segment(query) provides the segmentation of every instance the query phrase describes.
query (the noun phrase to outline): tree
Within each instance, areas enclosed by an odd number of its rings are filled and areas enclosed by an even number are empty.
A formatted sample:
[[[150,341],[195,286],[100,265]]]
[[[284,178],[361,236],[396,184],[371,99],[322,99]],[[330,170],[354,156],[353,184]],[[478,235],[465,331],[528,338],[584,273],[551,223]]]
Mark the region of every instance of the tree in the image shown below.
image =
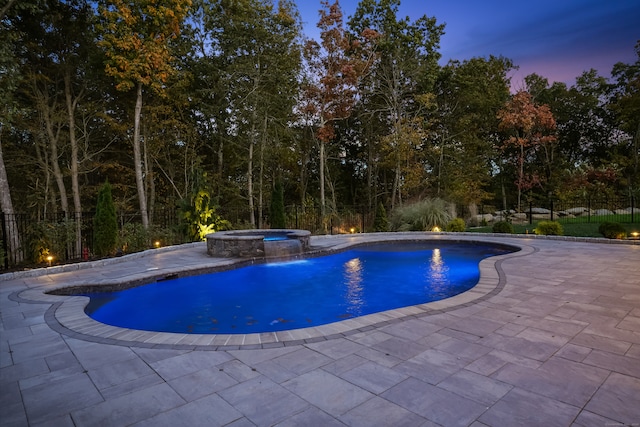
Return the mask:
[[[592,176],[592,171],[608,169],[615,164],[614,158],[620,142],[620,130],[608,105],[611,98],[611,86],[605,78],[598,75],[596,70],[591,69],[577,77],[575,85],[568,87],[565,83],[555,82],[550,86],[547,79],[535,74],[525,77],[526,89],[532,96],[535,103],[548,105],[556,123],[557,144],[551,145],[554,151],[552,162],[548,151],[540,150],[536,153],[536,162],[545,167],[541,174],[545,180],[545,192],[552,191],[560,197],[583,194],[588,190],[586,186],[580,187],[575,184],[587,176]]]
[[[618,63],[613,67],[612,75],[616,82],[614,95],[611,107],[616,114],[621,128],[629,135],[626,151],[628,155],[621,158],[626,158],[628,163],[624,165],[627,178],[627,186],[629,193],[638,197],[640,190],[640,39],[635,46],[637,57],[636,63],[630,64]]]
[[[280,229],[286,228],[286,219],[284,209],[284,196],[283,187],[282,183],[278,181],[275,184],[272,192],[270,210],[270,224],[271,228]]]
[[[97,256],[107,256],[113,253],[116,245],[118,230],[117,218],[112,196],[111,185],[107,182],[105,182],[98,193],[98,197],[94,219],[94,251]]]
[[[320,17],[317,25],[320,30],[321,44],[313,40],[306,40],[304,55],[311,74],[304,83],[304,93],[302,111],[309,118],[315,129],[314,136],[319,146],[319,167],[320,202],[322,217],[326,212],[325,177],[327,156],[326,147],[335,137],[335,122],[349,117],[356,100],[358,83],[369,65],[366,58],[350,56],[358,47],[350,38],[343,25],[343,15],[338,0],[331,4],[326,0],[321,0],[324,9],[319,10]],[[374,31],[363,32],[362,35],[366,41],[362,46],[367,46],[376,36]],[[335,194],[332,199],[335,203]]]
[[[535,105],[530,94],[524,91],[520,91],[510,100],[506,103],[505,107],[498,112],[497,116],[500,121],[499,128],[510,135],[503,143],[501,147],[502,151],[507,152],[512,146],[517,149],[516,159],[517,171],[516,186],[518,190],[517,207],[521,209],[521,192],[540,184],[542,178],[537,174],[525,174],[525,164],[530,150],[543,149],[548,162],[552,161],[552,145],[557,139],[555,135],[556,123],[547,105]]]
[[[294,4],[289,1],[279,1],[276,8],[270,0],[217,0],[212,2],[203,2],[200,6],[203,15],[205,39],[204,57],[198,63],[199,81],[204,87],[200,90],[203,97],[202,113],[206,114],[200,122],[218,140],[217,159],[217,175],[226,178],[226,183],[235,196],[242,195],[248,203],[249,221],[253,227],[260,225],[266,187],[263,172],[267,169],[268,157],[278,152],[277,136],[282,135],[293,120],[293,109],[299,88],[300,54],[299,41],[301,24]],[[258,174],[257,186],[255,177],[257,169]],[[255,213],[257,204],[258,210],[257,220]]]
[[[373,231],[378,232],[385,232],[389,230],[389,223],[387,217],[386,211],[382,202],[379,202],[376,209],[373,227]]]
[[[361,101],[369,106],[371,120],[379,121],[387,151],[398,150],[408,130],[405,126],[414,126],[415,120],[430,103],[420,102],[425,96],[430,97],[432,86],[437,74],[439,54],[437,50],[445,26],[436,24],[436,20],[425,15],[412,22],[408,17],[401,19],[397,17],[400,0],[361,0],[348,24],[355,38],[371,32],[377,35],[375,47],[375,61],[363,82]],[[391,194],[391,207],[402,203],[402,186],[405,179],[403,166],[399,157],[391,169],[393,176]]]
[[[433,180],[436,184],[435,193],[442,198],[445,193],[450,200],[469,206],[470,212],[475,212],[477,204],[490,197],[487,190],[496,161],[494,157],[494,147],[498,139],[498,124],[497,113],[504,105],[509,98],[509,79],[507,75],[514,67],[512,62],[505,58],[491,56],[487,58],[474,58],[460,62],[451,60],[441,71],[435,85],[435,90],[437,109],[429,116],[432,124],[430,137],[431,143],[429,166],[435,176]]]
[[[149,222],[147,203],[147,192],[145,187],[143,171],[143,154],[141,144],[141,117],[143,105],[143,94],[146,87],[161,96],[164,92],[164,84],[174,71],[170,49],[170,41],[178,36],[182,22],[191,4],[191,0],[137,0],[130,2],[123,0],[100,0],[99,10],[102,17],[100,46],[104,49],[107,60],[105,71],[116,80],[116,89],[125,92],[135,90],[135,103],[133,133],[132,139],[136,185],[143,227],[148,230]]]
[[[23,78],[19,71],[19,62],[15,53],[19,48],[20,33],[12,23],[20,13],[38,10],[38,0],[16,2],[16,0],[8,0],[0,10],[0,103],[3,107],[0,111],[0,213],[6,215],[8,234],[9,234],[7,244],[10,256],[17,264],[22,261],[22,251],[19,251],[20,245],[20,237],[14,215],[15,215],[2,147],[2,139],[4,134],[10,131],[17,108],[15,98],[15,92]]]
[[[90,58],[94,53],[93,12],[88,2],[84,0],[74,0],[63,2],[56,0],[45,0],[42,4],[42,8],[35,13],[23,14],[16,24],[24,34],[23,74],[30,82],[22,88],[34,103],[40,119],[32,131],[43,144],[49,153],[45,167],[52,170],[60,196],[60,207],[68,219],[74,218],[76,227],[75,254],[80,254],[82,242],[82,208],[79,178],[79,166],[80,158],[79,135],[84,136],[76,122],[77,110],[85,97],[91,75]],[[70,176],[73,208],[69,208],[68,193],[65,181],[67,177],[66,164]]]

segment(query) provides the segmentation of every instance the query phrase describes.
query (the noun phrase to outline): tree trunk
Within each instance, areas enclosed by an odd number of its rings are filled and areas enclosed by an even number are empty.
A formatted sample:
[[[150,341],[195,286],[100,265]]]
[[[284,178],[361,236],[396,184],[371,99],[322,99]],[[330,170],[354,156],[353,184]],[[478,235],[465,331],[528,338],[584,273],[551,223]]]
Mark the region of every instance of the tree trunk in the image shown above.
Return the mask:
[[[148,208],[147,213],[149,224],[153,224],[154,218],[155,194],[155,185],[154,180],[153,167],[152,162],[149,161],[149,154],[147,142],[147,138],[143,138],[142,146],[143,152],[143,158],[145,183],[145,187],[147,190],[147,204]]]
[[[74,205],[74,216],[76,233],[75,246],[75,252],[76,256],[80,256],[82,252],[82,212],[81,201],[78,177],[78,147],[76,135],[75,112],[78,98],[72,100],[71,85],[71,79],[70,72],[68,71],[64,75],[65,90],[65,94],[67,110],[69,126],[69,138],[71,149],[71,155],[70,164],[71,174],[72,194]]]
[[[394,173],[394,177],[392,189],[391,206],[392,209],[394,209],[396,205],[396,196],[400,190],[399,187],[400,171],[400,167],[396,166]]]
[[[367,144],[367,165],[368,163],[367,172],[367,188],[368,208],[372,210],[375,205],[377,208],[376,192],[373,186],[373,173],[374,163],[373,148],[373,144],[370,139]]]
[[[438,172],[437,185],[437,196],[439,197],[441,193],[442,176],[442,172],[444,161],[444,153],[446,137],[443,136],[441,146],[439,160]]]
[[[137,191],[143,228],[147,230],[149,227],[147,208],[146,191],[144,183],[142,157],[140,139],[140,123],[143,100],[142,95],[142,83],[138,83],[134,117],[134,132],[133,141],[134,163]]]
[[[43,111],[43,118],[46,132],[48,138],[51,157],[50,160],[50,164],[56,184],[57,184],[60,197],[60,204],[61,208],[67,219],[68,217],[69,210],[66,189],[62,173],[59,165],[58,142],[58,132],[54,131],[54,126],[48,111]],[[48,110],[48,107],[43,103],[43,108]]]
[[[518,183],[517,188],[518,186],[517,200],[518,212],[521,212],[521,192],[524,180],[524,145],[520,144],[520,149],[519,170]]]
[[[503,210],[506,211],[507,211],[507,206],[506,191],[504,182],[504,178],[502,175],[500,181],[501,187],[501,191],[503,206]]]
[[[42,192],[43,194],[42,207],[42,211],[38,210],[38,215],[47,213],[49,205],[50,187],[51,179],[51,175],[49,166],[48,153],[45,145],[37,140],[41,139],[37,136],[35,146],[36,158],[45,175],[44,180]],[[39,187],[39,179],[36,186],[37,190]],[[52,196],[52,201],[56,198]],[[37,218],[40,219],[40,216]]]
[[[264,141],[262,141],[260,146],[259,163],[259,181],[258,186],[259,184],[258,193],[258,209],[257,228],[261,229],[263,226],[262,220],[263,218],[263,184],[264,178],[263,174],[264,170]]]
[[[633,177],[630,181],[632,186],[637,185],[633,190],[638,190],[638,185],[640,185],[639,167],[640,161],[640,122],[632,141],[633,170]]]
[[[320,147],[319,159],[320,165],[319,163],[319,168],[320,178],[319,176],[320,184],[320,193],[321,211],[321,215],[324,219],[326,213],[325,190],[325,177],[324,173],[325,161],[325,143],[321,140],[319,141]]]
[[[20,239],[15,218],[6,171],[3,156],[2,147],[0,138],[0,210],[5,216],[9,240],[7,240],[8,249],[10,258],[14,260],[15,263],[19,263],[23,261],[22,252],[17,250],[20,248]],[[0,137],[1,139],[2,124],[0,124]]]
[[[224,163],[224,142],[225,141],[221,140],[217,153],[217,161],[218,165],[217,176],[218,177],[217,194],[218,198],[222,197],[221,196],[222,182]]]
[[[256,226],[254,209],[253,190],[253,180],[252,176],[253,160],[253,141],[251,141],[249,145],[249,150],[247,172],[247,183],[248,201],[250,220],[251,225],[254,227]]]

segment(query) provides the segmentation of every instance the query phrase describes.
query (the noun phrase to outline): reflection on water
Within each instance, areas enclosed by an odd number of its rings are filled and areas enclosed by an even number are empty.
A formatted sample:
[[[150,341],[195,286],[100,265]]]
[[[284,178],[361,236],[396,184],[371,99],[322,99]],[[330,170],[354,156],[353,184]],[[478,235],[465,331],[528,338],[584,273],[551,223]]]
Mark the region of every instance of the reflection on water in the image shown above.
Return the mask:
[[[443,261],[441,253],[439,248],[435,248],[432,252],[430,263],[430,269],[428,272],[427,282],[430,283],[433,289],[436,290],[446,287],[448,282],[447,277],[448,268]]]
[[[356,316],[360,315],[363,304],[364,306],[363,293],[363,266],[361,260],[358,258],[354,258],[344,263],[345,273],[346,293],[345,297],[347,306],[346,308],[349,314]]]

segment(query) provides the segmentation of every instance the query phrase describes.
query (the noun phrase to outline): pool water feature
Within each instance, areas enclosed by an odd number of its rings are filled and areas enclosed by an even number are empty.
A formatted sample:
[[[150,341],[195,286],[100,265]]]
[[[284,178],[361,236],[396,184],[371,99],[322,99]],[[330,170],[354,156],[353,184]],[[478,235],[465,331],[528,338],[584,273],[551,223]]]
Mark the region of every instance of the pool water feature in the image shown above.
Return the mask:
[[[418,243],[391,243],[370,245],[331,255],[286,262],[265,263],[204,275],[179,278],[118,291],[82,294],[91,298],[85,310],[90,317],[106,324],[132,329],[163,332],[210,334],[239,334],[272,332],[316,326],[383,311],[435,301],[453,296],[471,289],[479,280],[479,262],[486,257],[514,252],[513,248],[499,245],[478,243],[422,242]]]
[[[310,232],[306,230],[284,229],[259,229],[257,230],[237,230],[217,232],[206,236],[208,255],[216,257],[281,259],[294,258],[305,253],[309,248]]]

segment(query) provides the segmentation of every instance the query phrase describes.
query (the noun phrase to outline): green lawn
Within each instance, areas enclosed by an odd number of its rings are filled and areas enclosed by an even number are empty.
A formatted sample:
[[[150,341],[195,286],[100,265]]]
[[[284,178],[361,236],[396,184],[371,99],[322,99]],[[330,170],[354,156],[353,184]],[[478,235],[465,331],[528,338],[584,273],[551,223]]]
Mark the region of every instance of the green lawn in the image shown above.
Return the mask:
[[[573,218],[561,219],[558,221],[562,224],[564,235],[578,237],[603,237],[598,231],[599,226],[601,221],[614,222],[612,216],[607,216],[606,219],[592,216],[590,222],[586,222],[586,218]],[[539,221],[534,221],[534,224],[514,224],[514,232],[517,234],[533,234],[536,226]],[[625,228],[628,234],[632,232],[640,232],[640,222],[633,223],[627,222],[622,224]],[[492,232],[492,226],[478,227],[467,230],[471,232],[488,233]],[[630,215],[626,215],[626,221],[630,221]],[[634,220],[636,220],[637,215],[634,215]],[[619,223],[621,218],[616,218]],[[620,215],[617,217],[624,217],[625,215]]]

